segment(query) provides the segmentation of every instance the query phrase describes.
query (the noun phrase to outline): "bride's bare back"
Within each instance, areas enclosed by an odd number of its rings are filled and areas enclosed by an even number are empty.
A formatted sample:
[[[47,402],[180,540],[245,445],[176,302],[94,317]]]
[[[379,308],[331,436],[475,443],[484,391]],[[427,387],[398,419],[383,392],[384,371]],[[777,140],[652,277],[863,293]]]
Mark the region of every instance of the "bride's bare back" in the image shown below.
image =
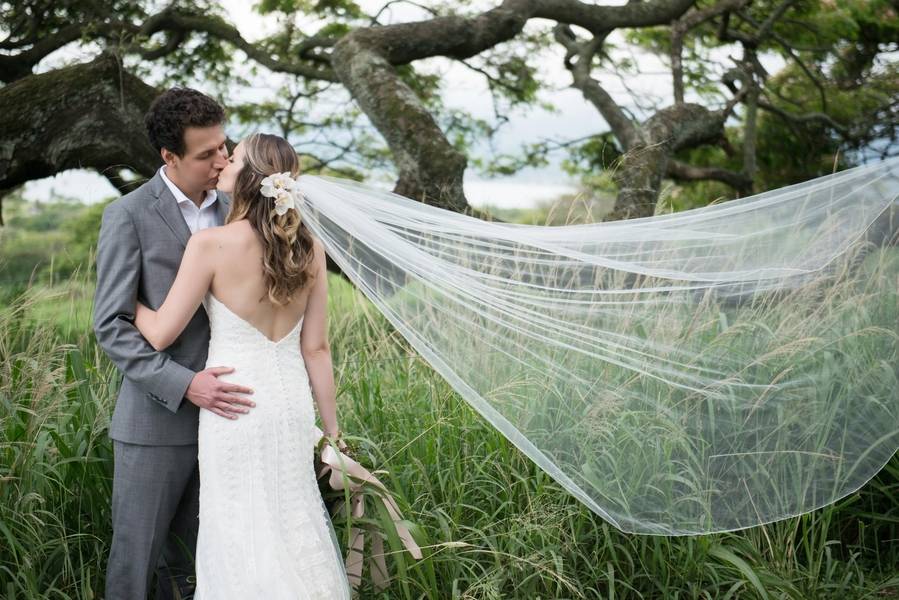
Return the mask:
[[[327,335],[327,284],[325,250],[321,241],[313,237],[313,264],[310,268],[313,281],[295,294],[287,305],[278,306],[269,301],[263,279],[262,245],[248,221],[240,220],[224,226],[207,228],[196,232],[189,239],[176,277],[163,304],[154,312],[139,302],[135,322],[141,332],[156,350],[163,350],[174,341],[197,311],[208,292],[222,305],[270,340],[280,340],[297,328],[302,318],[300,345],[304,357],[326,354],[329,362],[318,376],[328,380],[323,383],[330,389],[330,356]]]
[[[213,262],[214,273],[210,290],[217,300],[272,341],[279,340],[293,330],[305,313],[311,286],[296,291],[289,304],[282,306],[275,305],[268,298],[263,275],[262,261],[263,253],[262,245],[248,220],[239,220],[216,229],[215,238],[217,250]]]

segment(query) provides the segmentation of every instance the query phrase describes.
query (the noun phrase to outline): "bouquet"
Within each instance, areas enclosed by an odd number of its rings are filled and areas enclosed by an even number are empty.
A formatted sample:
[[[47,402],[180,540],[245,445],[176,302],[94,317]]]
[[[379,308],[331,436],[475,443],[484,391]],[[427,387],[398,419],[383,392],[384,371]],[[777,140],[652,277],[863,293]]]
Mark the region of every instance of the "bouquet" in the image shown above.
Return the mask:
[[[422,559],[422,552],[409,531],[409,522],[404,520],[394,499],[384,485],[368,470],[355,460],[354,453],[347,445],[340,432],[335,436],[325,436],[321,430],[316,428],[319,438],[314,455],[314,468],[321,494],[331,516],[343,512],[350,521],[350,541],[345,562],[347,576],[353,588],[357,588],[360,583],[364,558],[364,528],[377,529],[368,519],[364,524],[353,522],[364,517],[366,496],[372,498],[384,506],[376,506],[379,513],[387,515],[392,529],[384,532],[389,539],[400,542],[416,560]],[[382,537],[377,533],[373,533],[368,561],[375,587],[379,592],[386,587],[390,579],[386,565]],[[387,471],[373,471],[380,474]]]

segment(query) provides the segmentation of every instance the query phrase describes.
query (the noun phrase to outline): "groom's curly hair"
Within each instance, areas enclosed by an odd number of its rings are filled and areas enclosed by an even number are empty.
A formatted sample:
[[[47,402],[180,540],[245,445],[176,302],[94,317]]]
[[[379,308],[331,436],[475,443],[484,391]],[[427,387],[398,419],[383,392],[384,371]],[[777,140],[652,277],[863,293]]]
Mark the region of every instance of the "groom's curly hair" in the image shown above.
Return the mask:
[[[187,127],[208,127],[225,123],[225,110],[216,100],[194,89],[182,87],[174,87],[164,92],[153,101],[144,119],[150,142],[158,153],[163,147],[182,158],[186,150],[184,132]]]

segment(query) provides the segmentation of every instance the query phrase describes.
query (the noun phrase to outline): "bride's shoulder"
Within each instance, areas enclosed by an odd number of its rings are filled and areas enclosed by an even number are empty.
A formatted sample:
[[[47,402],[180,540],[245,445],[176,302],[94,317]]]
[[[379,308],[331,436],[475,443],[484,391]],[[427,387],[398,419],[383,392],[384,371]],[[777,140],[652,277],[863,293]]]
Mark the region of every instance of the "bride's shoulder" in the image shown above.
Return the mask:
[[[248,222],[244,220],[240,220],[225,224],[207,228],[197,232],[207,235],[208,239],[217,241],[223,244],[229,243],[238,243],[245,242],[248,238],[256,239]]]
[[[215,226],[202,229],[195,232],[190,236],[188,243],[204,250],[223,249],[227,247],[232,246],[239,240],[239,228],[236,223],[225,225]]]
[[[321,262],[325,262],[325,249],[323,243],[318,238],[314,236],[310,236],[312,240],[313,246],[313,253],[314,261]]]
[[[198,230],[191,235],[189,239],[189,243],[207,246],[219,240],[224,238],[221,231],[225,226],[217,226],[215,227],[210,227]]]

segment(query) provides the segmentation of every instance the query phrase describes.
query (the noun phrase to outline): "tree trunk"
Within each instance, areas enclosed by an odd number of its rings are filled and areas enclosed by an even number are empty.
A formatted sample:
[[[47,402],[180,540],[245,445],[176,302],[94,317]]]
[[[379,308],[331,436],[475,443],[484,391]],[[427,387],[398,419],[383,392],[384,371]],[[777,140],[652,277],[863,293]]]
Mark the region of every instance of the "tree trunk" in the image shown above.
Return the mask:
[[[394,68],[363,39],[350,34],[337,44],[332,55],[332,65],[355,100],[384,137],[391,151],[399,176],[394,193],[459,212],[469,208],[463,192],[463,177],[468,159],[448,142],[433,118],[411,88],[401,79]]]
[[[724,134],[725,111],[711,111],[693,102],[674,105],[660,110],[638,127],[638,141],[623,154],[613,172],[613,178],[619,190],[613,210],[604,217],[605,221],[653,216],[655,211],[662,179],[669,169],[669,164],[676,152],[681,149],[694,147],[720,140]]]
[[[425,21],[364,28],[350,32],[336,44],[332,53],[332,67],[359,105],[388,143],[399,172],[399,179],[395,189],[397,193],[456,211],[470,212],[462,187],[466,158],[451,145],[415,93],[402,80],[394,67],[433,56],[461,59],[471,57],[517,36],[530,18],[541,18],[579,25],[593,31],[609,31],[621,27],[640,27],[664,24],[680,16],[693,4],[694,0],[660,0],[644,3],[629,3],[624,6],[598,6],[574,0],[504,0],[501,5],[472,17],[439,17]]]

